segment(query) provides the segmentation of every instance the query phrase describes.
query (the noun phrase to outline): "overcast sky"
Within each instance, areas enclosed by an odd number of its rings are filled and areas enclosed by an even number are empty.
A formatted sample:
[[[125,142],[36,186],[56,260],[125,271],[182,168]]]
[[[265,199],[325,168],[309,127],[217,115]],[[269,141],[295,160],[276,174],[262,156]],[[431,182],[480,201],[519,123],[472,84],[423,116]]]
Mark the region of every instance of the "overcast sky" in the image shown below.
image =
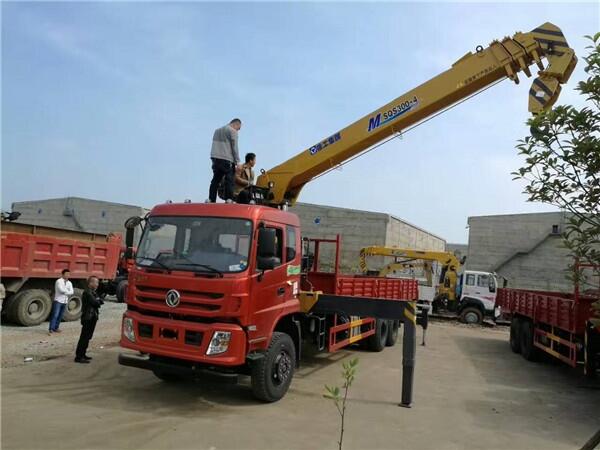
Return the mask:
[[[583,77],[584,35],[600,31],[598,4],[386,3],[239,3],[105,3],[2,3],[2,209],[9,209],[12,201],[78,196],[149,207],[167,199],[205,201],[211,175],[209,153],[213,130],[239,115],[245,123],[240,133],[240,151],[258,153],[258,166],[269,169],[448,68],[468,51],[518,31],[528,31],[549,20],[560,27],[581,58],[577,69],[558,102],[582,104],[573,88]],[[506,81],[391,142],[306,186],[299,201],[391,213],[441,236],[451,242],[467,242],[467,216],[554,210],[547,206],[527,203],[520,183],[513,181],[510,172],[521,166],[514,143],[527,134],[527,94],[531,81],[521,75],[521,85]]]

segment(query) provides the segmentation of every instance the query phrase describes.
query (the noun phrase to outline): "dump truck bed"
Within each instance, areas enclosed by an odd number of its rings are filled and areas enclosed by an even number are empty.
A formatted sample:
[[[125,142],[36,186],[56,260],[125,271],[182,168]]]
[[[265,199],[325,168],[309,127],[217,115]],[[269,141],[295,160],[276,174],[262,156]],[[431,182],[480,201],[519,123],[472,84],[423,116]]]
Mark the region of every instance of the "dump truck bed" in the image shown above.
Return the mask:
[[[0,269],[3,280],[11,278],[53,278],[59,276],[62,269],[68,268],[71,272],[71,278],[76,279],[86,278],[93,275],[103,279],[114,278],[121,249],[121,237],[117,235],[104,235],[16,223],[3,223],[1,234],[1,254]]]

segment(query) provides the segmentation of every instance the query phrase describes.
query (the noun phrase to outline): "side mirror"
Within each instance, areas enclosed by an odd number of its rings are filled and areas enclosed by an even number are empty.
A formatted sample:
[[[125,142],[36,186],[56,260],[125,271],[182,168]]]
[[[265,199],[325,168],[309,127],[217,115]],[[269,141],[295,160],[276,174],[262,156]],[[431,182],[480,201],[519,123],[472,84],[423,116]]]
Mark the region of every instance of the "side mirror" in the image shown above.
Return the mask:
[[[276,257],[277,251],[277,243],[276,230],[271,228],[263,228],[265,227],[259,229],[258,244],[257,269],[262,271],[271,270],[281,263],[280,258]]]
[[[280,265],[280,259],[276,257],[260,257],[259,255],[257,262],[257,269],[262,271],[275,269],[274,268],[279,265]]]
[[[275,257],[276,253],[276,230],[271,228],[260,228],[258,238],[258,258],[264,258]]]
[[[141,217],[137,216],[132,216],[125,221],[124,226],[127,229],[134,229],[139,225],[140,225],[143,220]]]
[[[132,249],[134,241],[135,228],[128,228],[126,229],[125,238],[125,245],[128,253],[130,249]],[[125,257],[130,257],[128,256],[127,256],[127,252]]]
[[[127,247],[124,253],[124,259],[129,260],[131,260],[135,258],[136,252],[135,248],[131,247]]]
[[[495,278],[490,277],[489,288],[489,292],[491,293],[495,293],[496,291],[496,285],[494,279]]]

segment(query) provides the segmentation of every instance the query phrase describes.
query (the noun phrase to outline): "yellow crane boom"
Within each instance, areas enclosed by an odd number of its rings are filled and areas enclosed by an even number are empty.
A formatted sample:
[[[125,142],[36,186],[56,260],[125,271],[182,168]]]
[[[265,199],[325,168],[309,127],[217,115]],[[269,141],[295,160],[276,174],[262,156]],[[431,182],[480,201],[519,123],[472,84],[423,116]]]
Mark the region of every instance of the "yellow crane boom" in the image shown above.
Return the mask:
[[[413,249],[378,246],[371,246],[360,249],[359,266],[361,271],[366,274],[368,273],[367,257],[374,256],[395,257],[396,261],[379,270],[378,276],[386,276],[391,270],[397,270],[410,261],[419,260],[424,262],[429,261],[434,261],[440,263],[442,270],[441,283],[438,289],[438,295],[445,295],[450,302],[456,300],[456,285],[458,278],[458,273],[464,263],[464,259],[460,261],[455,254],[448,252],[422,251]],[[431,273],[432,269],[430,265],[424,265],[428,281],[431,282]],[[402,257],[402,261],[397,259]]]
[[[261,174],[257,181],[257,187],[267,192],[263,203],[277,206],[295,203],[302,188],[309,181],[367,150],[374,145],[426,119],[458,102],[507,77],[515,82],[519,82],[517,74],[521,71],[531,77],[530,66],[535,63],[540,70],[529,91],[529,112],[536,114],[551,107],[556,101],[561,89],[561,85],[567,82],[577,62],[574,51],[570,48],[560,28],[550,23],[545,23],[528,33],[517,32],[514,36],[494,41],[486,48],[478,46],[475,53],[469,52],[453,64],[451,68],[360,119],[347,127],[334,133],[281,164]],[[546,58],[547,66],[543,65],[542,58]]]
[[[399,258],[403,258],[405,261],[396,261],[401,263],[413,260],[431,261],[435,261],[444,266],[459,270],[462,264],[454,254],[450,252],[424,251],[412,249],[380,246],[365,247],[360,250],[359,261],[359,268],[364,273],[368,272],[367,259],[368,256],[379,256]]]

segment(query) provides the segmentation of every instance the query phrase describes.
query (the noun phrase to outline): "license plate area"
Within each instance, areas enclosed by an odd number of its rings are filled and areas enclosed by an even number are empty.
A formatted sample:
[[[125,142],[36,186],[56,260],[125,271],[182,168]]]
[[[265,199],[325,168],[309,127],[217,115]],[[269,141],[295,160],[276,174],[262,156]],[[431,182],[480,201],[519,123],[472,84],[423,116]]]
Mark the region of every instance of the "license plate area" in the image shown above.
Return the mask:
[[[178,331],[177,329],[165,328],[161,327],[159,330],[159,337],[163,339],[172,340],[177,340],[178,338]]]

